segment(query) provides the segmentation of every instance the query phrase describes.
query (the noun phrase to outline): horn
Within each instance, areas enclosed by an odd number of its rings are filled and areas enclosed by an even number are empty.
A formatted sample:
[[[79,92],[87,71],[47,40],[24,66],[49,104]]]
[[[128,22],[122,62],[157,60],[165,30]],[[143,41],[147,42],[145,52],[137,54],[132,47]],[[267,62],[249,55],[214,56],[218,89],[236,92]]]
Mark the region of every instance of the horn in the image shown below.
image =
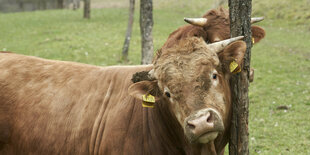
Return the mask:
[[[251,17],[251,22],[252,24],[255,23],[259,22],[265,19],[263,18],[265,17],[253,17],[252,19]]]
[[[149,79],[152,80],[156,79],[154,73],[154,69],[153,69],[149,71],[148,74]]]
[[[196,26],[201,26],[202,28],[205,24],[206,26],[207,20],[206,18],[184,18],[184,21],[188,23]]]
[[[210,44],[205,45],[210,49],[215,51],[217,53],[221,52],[226,46],[233,42],[244,38],[244,36],[240,36],[232,38],[217,42]]]

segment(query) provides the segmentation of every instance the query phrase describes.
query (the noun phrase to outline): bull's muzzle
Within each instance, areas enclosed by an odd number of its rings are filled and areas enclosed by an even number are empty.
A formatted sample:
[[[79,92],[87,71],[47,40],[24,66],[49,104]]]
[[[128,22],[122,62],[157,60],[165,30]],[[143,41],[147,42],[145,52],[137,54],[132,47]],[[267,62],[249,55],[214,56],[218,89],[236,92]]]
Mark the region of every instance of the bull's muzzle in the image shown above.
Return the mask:
[[[185,119],[184,126],[185,134],[189,141],[193,143],[196,142],[203,143],[207,143],[215,139],[218,135],[218,133],[222,132],[224,129],[224,127],[222,119],[220,115],[216,110],[209,108],[205,109],[203,109],[196,112]]]

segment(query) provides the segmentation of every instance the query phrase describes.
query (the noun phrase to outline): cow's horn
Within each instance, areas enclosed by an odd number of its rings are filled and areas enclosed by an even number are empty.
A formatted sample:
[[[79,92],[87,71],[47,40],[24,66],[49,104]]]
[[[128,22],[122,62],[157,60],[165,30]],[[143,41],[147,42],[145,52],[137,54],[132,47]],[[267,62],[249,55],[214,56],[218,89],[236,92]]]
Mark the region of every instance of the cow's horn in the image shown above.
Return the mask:
[[[153,69],[149,71],[148,74],[149,79],[152,80],[156,79],[154,73],[154,69]]]
[[[217,42],[210,44],[207,45],[208,48],[216,52],[216,53],[220,52],[228,45],[233,42],[244,38],[244,36],[240,36],[232,38]]]
[[[190,24],[197,26],[201,26],[201,27],[205,25],[206,25],[207,21],[207,19],[205,18],[184,18],[184,21]]]
[[[252,24],[255,23],[259,22],[265,19],[263,18],[265,17],[253,17],[252,19],[251,17],[251,22]]]

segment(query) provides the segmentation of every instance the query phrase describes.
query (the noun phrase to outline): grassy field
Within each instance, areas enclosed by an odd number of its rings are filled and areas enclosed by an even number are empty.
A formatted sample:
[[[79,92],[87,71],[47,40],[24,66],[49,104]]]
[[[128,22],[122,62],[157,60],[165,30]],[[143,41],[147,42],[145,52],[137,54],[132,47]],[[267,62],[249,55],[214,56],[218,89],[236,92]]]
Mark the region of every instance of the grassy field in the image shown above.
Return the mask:
[[[308,0],[295,1],[291,0],[277,3],[265,0],[253,0],[253,14],[268,17],[265,21],[259,24],[267,31],[267,37],[252,49],[252,67],[256,68],[254,82],[250,87],[250,119],[249,123],[250,137],[250,154],[310,154],[310,50],[310,28],[309,11],[304,11],[309,5]],[[103,66],[109,65],[122,64],[119,60],[127,24],[127,8],[124,0],[114,5],[105,5],[113,2],[106,0],[101,5],[97,5],[99,9],[92,9],[92,19],[88,20],[82,19],[82,10],[75,11],[69,10],[55,10],[20,13],[0,14],[0,50],[4,50],[51,59],[74,61]],[[199,17],[209,9],[213,1],[207,2],[200,0],[194,0],[189,2],[172,0],[168,1],[159,0],[154,2],[154,25],[153,34],[155,50],[161,47],[170,33],[178,27],[185,24],[182,17]],[[139,11],[137,8],[129,54],[130,64],[140,64],[140,48]],[[291,107],[287,110],[277,110],[277,107],[283,105]],[[278,8],[282,6],[283,10]]]

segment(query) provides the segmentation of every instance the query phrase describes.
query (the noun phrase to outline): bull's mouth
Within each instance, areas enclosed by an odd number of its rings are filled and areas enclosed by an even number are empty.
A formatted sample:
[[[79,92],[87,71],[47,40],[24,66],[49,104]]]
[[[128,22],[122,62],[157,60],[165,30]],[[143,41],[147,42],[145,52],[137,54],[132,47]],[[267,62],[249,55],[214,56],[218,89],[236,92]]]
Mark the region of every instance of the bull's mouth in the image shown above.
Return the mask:
[[[202,135],[197,138],[197,142],[204,144],[209,143],[211,141],[215,140],[217,138],[218,134],[218,132],[214,132],[216,131],[212,132],[209,132]]]
[[[216,139],[219,133],[219,131],[212,131],[204,133],[203,134],[198,136],[190,135],[187,136],[189,141],[192,143],[198,143],[205,144],[210,142]]]

